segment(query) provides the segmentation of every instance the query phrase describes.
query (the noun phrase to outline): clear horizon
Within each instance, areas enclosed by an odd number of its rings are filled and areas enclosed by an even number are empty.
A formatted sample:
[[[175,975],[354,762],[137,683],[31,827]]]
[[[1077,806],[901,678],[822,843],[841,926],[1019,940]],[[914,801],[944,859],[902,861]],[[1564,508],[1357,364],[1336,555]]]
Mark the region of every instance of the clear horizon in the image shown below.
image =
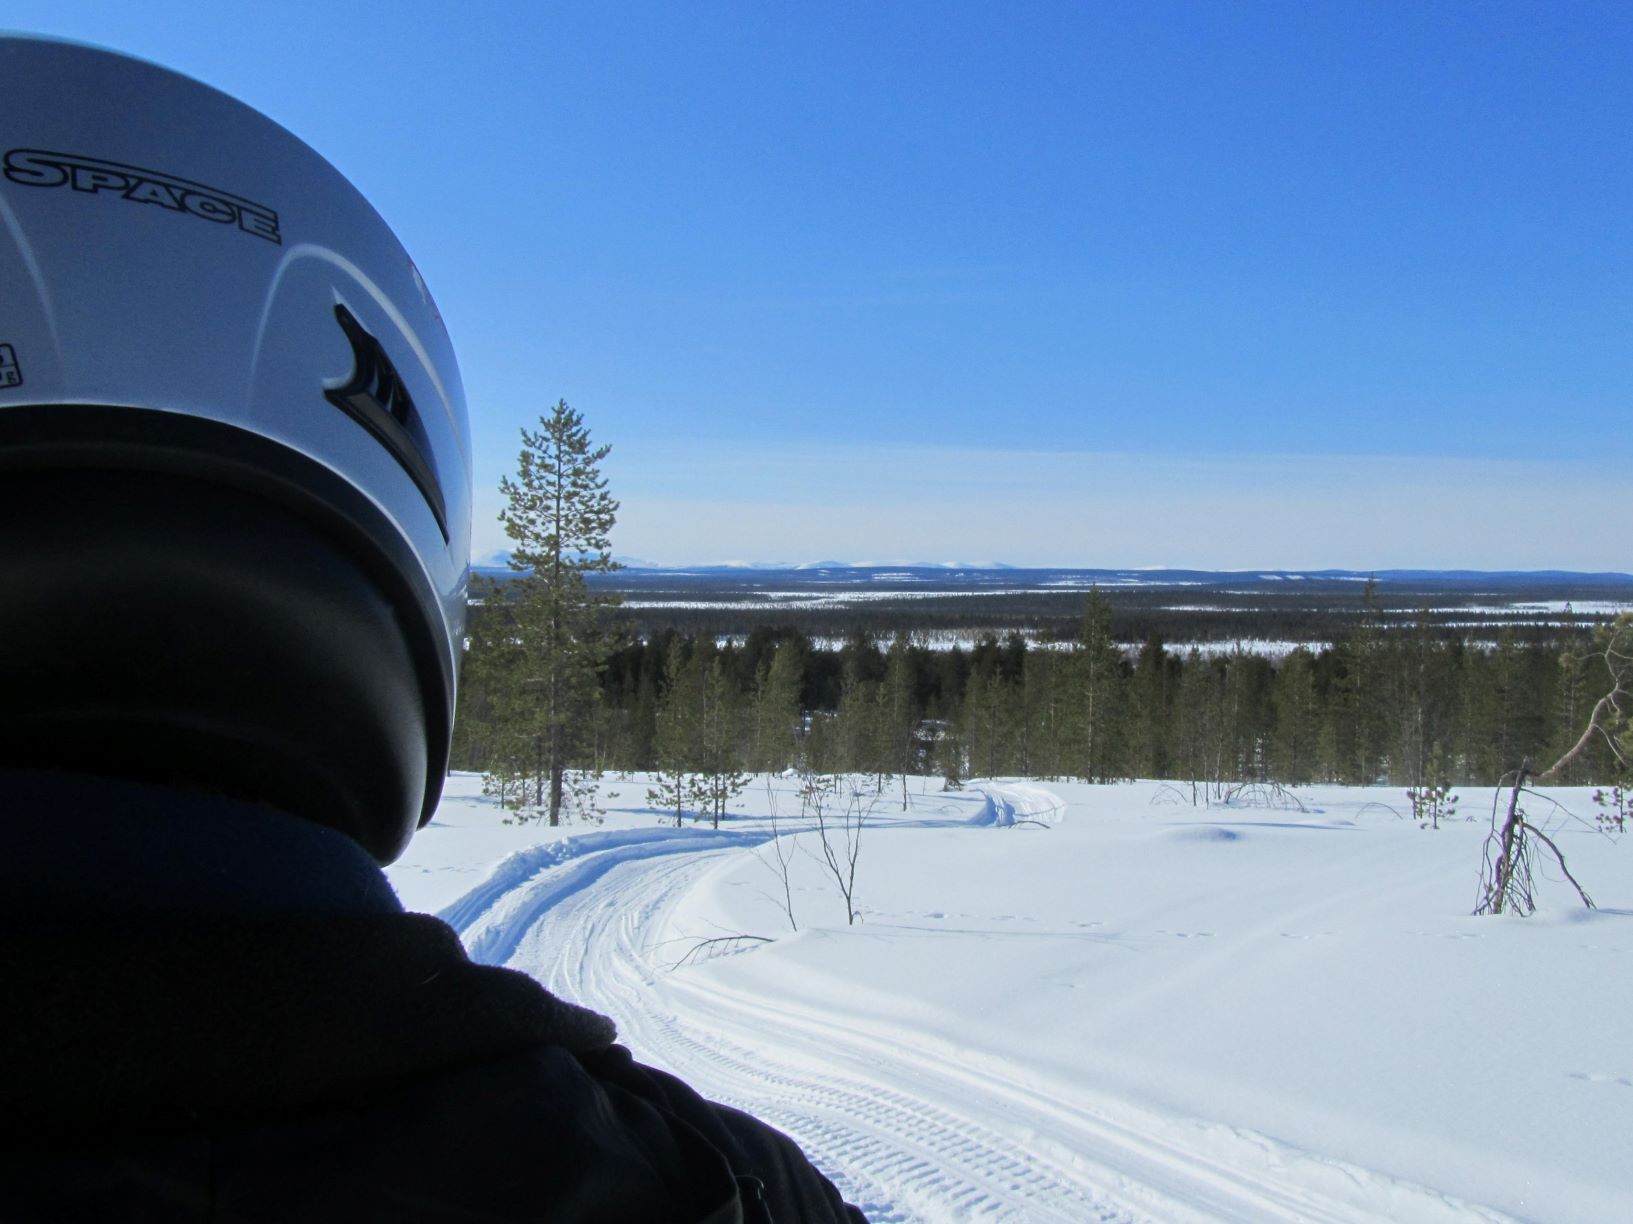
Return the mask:
[[[1625,579],[1633,585],[1633,570],[1577,570],[1550,568],[1506,570],[1453,567],[1436,568],[1386,565],[1368,568],[1267,566],[1220,569],[1164,565],[1120,566],[1069,565],[1048,563],[1017,564],[998,559],[976,560],[935,560],[923,558],[873,560],[827,557],[810,559],[754,560],[709,558],[665,561],[614,552],[613,557],[623,570],[761,570],[769,572],[811,571],[826,568],[870,569],[913,569],[959,571],[1076,572],[1081,573],[1190,573],[1261,576],[1335,574],[1350,576],[1404,574],[1576,575]],[[508,568],[509,553],[500,549],[474,558],[472,563],[482,569]]]
[[[619,552],[656,558],[950,557],[1103,567],[1624,569],[1633,392],[1632,162],[1621,153],[1633,114],[1633,8],[1609,3],[1163,3],[666,5],[220,3],[203,22],[192,5],[13,0],[6,24],[137,53],[220,87],[282,121],[351,177],[399,233],[436,295],[459,354],[471,410],[478,503],[474,556],[504,548],[496,484],[514,466],[521,428],[564,397],[610,445]],[[360,56],[380,75],[358,88]]]

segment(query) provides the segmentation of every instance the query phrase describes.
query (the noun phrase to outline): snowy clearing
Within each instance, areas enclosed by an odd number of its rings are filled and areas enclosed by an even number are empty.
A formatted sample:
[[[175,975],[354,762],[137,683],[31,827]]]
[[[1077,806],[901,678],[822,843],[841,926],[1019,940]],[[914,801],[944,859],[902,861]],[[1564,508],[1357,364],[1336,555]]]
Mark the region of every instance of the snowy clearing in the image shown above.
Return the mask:
[[[1633,851],[1558,815],[1550,828],[1600,910],[1579,909],[1565,884],[1546,881],[1535,918],[1470,918],[1492,792],[1465,791],[1456,820],[1437,831],[1417,828],[1398,789],[1300,788],[1298,808],[1192,807],[1160,783],[1108,786],[995,781],[944,794],[933,779],[871,797],[855,887],[862,920],[853,927],[801,815],[795,779],[756,779],[723,829],[661,827],[644,805],[645,779],[603,782],[604,826],[508,827],[472,777],[455,776],[438,815],[389,874],[407,906],[443,914],[479,959],[525,969],[558,993],[611,1014],[636,1055],[790,1132],[874,1220],[1593,1220],[1633,1217],[1633,1172],[1622,1151],[1632,1125]],[[1588,791],[1549,792],[1592,824]],[[790,866],[786,895],[774,852],[772,813]]]

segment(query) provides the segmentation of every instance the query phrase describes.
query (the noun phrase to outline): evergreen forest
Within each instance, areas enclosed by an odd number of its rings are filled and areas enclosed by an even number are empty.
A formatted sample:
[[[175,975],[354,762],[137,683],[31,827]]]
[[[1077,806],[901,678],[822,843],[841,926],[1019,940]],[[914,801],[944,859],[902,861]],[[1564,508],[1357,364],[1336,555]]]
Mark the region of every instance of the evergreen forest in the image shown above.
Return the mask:
[[[987,635],[970,649],[928,649],[903,632],[886,639],[856,625],[838,647],[822,647],[793,626],[759,626],[736,640],[663,629],[639,635],[609,632],[597,648],[595,693],[579,714],[568,765],[578,771],[638,770],[714,780],[712,799],[694,805],[716,810],[743,773],[786,770],[964,777],[1005,776],[1102,781],[1160,777],[1218,789],[1241,783],[1382,783],[1407,787],[1491,784],[1523,762],[1552,762],[1578,741],[1608,683],[1600,629],[1572,624],[1471,633],[1432,621],[1377,615],[1372,598],[1330,645],[1270,657],[1239,646],[1227,652],[1171,651],[1155,632],[1136,647],[1116,640],[1108,599],[1091,590],[1069,640],[1036,645],[1016,633]],[[518,634],[514,601],[496,584],[473,604],[453,767],[482,771],[519,794],[536,785],[541,750],[527,720],[515,718],[520,684],[506,646]],[[1587,744],[1555,780],[1564,783],[1608,783],[1620,772],[1607,738]]]

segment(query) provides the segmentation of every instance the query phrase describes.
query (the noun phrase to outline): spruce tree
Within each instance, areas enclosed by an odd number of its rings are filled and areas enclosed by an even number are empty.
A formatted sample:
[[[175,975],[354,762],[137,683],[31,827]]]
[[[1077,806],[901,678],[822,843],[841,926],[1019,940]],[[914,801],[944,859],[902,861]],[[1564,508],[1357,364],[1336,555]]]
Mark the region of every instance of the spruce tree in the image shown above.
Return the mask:
[[[1376,577],[1369,577],[1363,590],[1363,609],[1356,625],[1343,645],[1348,666],[1347,704],[1344,712],[1352,761],[1350,779],[1364,786],[1378,781],[1387,763],[1387,734],[1383,686],[1384,652],[1376,593]]]
[[[611,557],[609,539],[619,505],[608,492],[599,468],[611,447],[594,447],[582,417],[562,400],[533,432],[524,428],[516,476],[500,481],[507,503],[499,515],[513,544],[509,565],[521,575],[509,586],[519,654],[511,685],[536,762],[538,776],[548,785],[548,822],[560,822],[564,774],[597,694],[596,668],[603,654],[602,614],[617,598],[590,592],[585,576],[619,569]]]
[[[657,700],[655,715],[654,748],[656,784],[646,792],[648,802],[660,810],[673,812],[676,826],[680,827],[686,807],[701,808],[703,802],[700,781],[694,770],[701,755],[697,714],[702,698],[702,676],[696,652],[689,652],[679,637],[671,641],[665,661],[663,689]]]
[[[1450,737],[1456,677],[1452,670],[1450,653],[1437,635],[1427,609],[1421,609],[1410,633],[1398,634],[1386,656],[1388,682],[1393,695],[1389,722],[1393,729],[1394,744],[1389,754],[1389,781],[1419,789],[1448,782],[1446,744]]]
[[[1271,753],[1273,777],[1289,786],[1314,781],[1321,724],[1320,709],[1314,679],[1314,660],[1309,650],[1301,646],[1285,656],[1277,675],[1273,692],[1274,724]]]
[[[455,723],[452,763],[455,768],[487,771],[505,755],[505,740],[512,728],[506,723],[503,705],[508,689],[505,680],[512,669],[511,648],[511,620],[498,583],[480,577],[473,579],[469,594],[470,604],[458,693],[458,712]]]
[[[885,768],[880,752],[879,715],[877,696],[878,682],[861,678],[857,670],[846,666],[839,703],[832,725],[834,755],[833,772],[875,773],[881,785]]]
[[[1210,784],[1220,780],[1218,728],[1222,718],[1221,700],[1222,678],[1217,661],[1203,657],[1194,645],[1185,658],[1173,711],[1170,763],[1177,778],[1190,782],[1194,792],[1208,793]]]
[[[1057,650],[1039,649],[1030,653],[1025,670],[1023,704],[1028,725],[1029,769],[1034,776],[1056,780],[1079,774],[1077,693],[1073,681],[1077,673],[1075,658]]]
[[[1477,778],[1486,784],[1500,784],[1501,777],[1530,755],[1533,747],[1527,734],[1531,721],[1525,681],[1523,652],[1511,627],[1504,626],[1492,651],[1479,654],[1471,700],[1471,712],[1477,752],[1476,758]]]
[[[710,814],[713,827],[718,828],[728,803],[746,788],[749,776],[741,770],[741,705],[738,694],[727,673],[726,661],[715,654],[706,660],[698,659],[698,679],[693,693],[698,704],[695,713],[695,739],[702,805]]]
[[[769,772],[784,770],[795,765],[798,748],[798,732],[801,720],[800,690],[803,672],[803,648],[799,639],[790,637],[778,644],[757,677],[750,718],[752,727],[750,758],[750,769]]]
[[[966,688],[960,727],[970,770],[977,775],[992,778],[1016,772],[1016,763],[1020,748],[1019,733],[1020,713],[1019,686],[1007,682],[1001,669],[994,667],[983,674],[972,669]]]
[[[876,691],[877,708],[874,727],[878,740],[876,751],[878,764],[884,772],[896,774],[900,778],[902,810],[909,807],[908,776],[914,770],[920,714],[915,699],[915,670],[910,639],[906,634],[898,633],[893,640],[885,660],[885,673]]]
[[[472,587],[480,601],[467,625],[467,656],[461,678],[460,708],[477,716],[482,727],[480,734],[484,794],[493,798],[523,822],[538,817],[546,788],[532,693],[522,682],[526,665],[517,609],[504,584],[485,582]]]
[[[1084,779],[1091,782],[1108,781],[1123,774],[1124,694],[1121,652],[1113,636],[1110,605],[1095,585],[1089,592],[1073,658],[1079,700],[1077,718],[1080,735],[1079,771]]]
[[[1269,743],[1273,719],[1272,695],[1275,679],[1274,667],[1267,657],[1244,650],[1239,643],[1224,660],[1223,718],[1219,731],[1222,742],[1222,757],[1226,780],[1240,782],[1264,782],[1270,778]]]
[[[1174,659],[1167,653],[1160,635],[1153,632],[1142,647],[1135,666],[1130,691],[1133,707],[1130,722],[1132,746],[1130,769],[1137,777],[1156,778],[1167,776],[1169,765],[1169,709]]]

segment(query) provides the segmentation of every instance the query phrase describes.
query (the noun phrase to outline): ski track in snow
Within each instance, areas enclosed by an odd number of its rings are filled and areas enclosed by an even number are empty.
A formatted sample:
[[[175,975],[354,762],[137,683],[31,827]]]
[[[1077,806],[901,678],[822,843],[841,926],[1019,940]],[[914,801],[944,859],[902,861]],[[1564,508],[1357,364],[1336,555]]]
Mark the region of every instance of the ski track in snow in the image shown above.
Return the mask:
[[[718,986],[700,975],[672,971],[687,949],[654,945],[667,911],[724,860],[768,842],[771,833],[680,829],[640,829],[587,834],[517,852],[499,864],[484,882],[442,912],[477,960],[524,970],[561,996],[615,1017],[622,1041],[643,1060],[672,1071],[713,1099],[744,1110],[789,1133],[872,1221],[1189,1222],[1506,1220],[1504,1215],[1216,1123],[1158,1115],[1130,1102],[1029,1083],[1025,1072],[993,1054],[946,1048],[871,1021],[848,1023],[842,1008],[820,1014]],[[1062,820],[1065,803],[1042,786],[1009,782],[975,784],[985,797],[975,826]]]

